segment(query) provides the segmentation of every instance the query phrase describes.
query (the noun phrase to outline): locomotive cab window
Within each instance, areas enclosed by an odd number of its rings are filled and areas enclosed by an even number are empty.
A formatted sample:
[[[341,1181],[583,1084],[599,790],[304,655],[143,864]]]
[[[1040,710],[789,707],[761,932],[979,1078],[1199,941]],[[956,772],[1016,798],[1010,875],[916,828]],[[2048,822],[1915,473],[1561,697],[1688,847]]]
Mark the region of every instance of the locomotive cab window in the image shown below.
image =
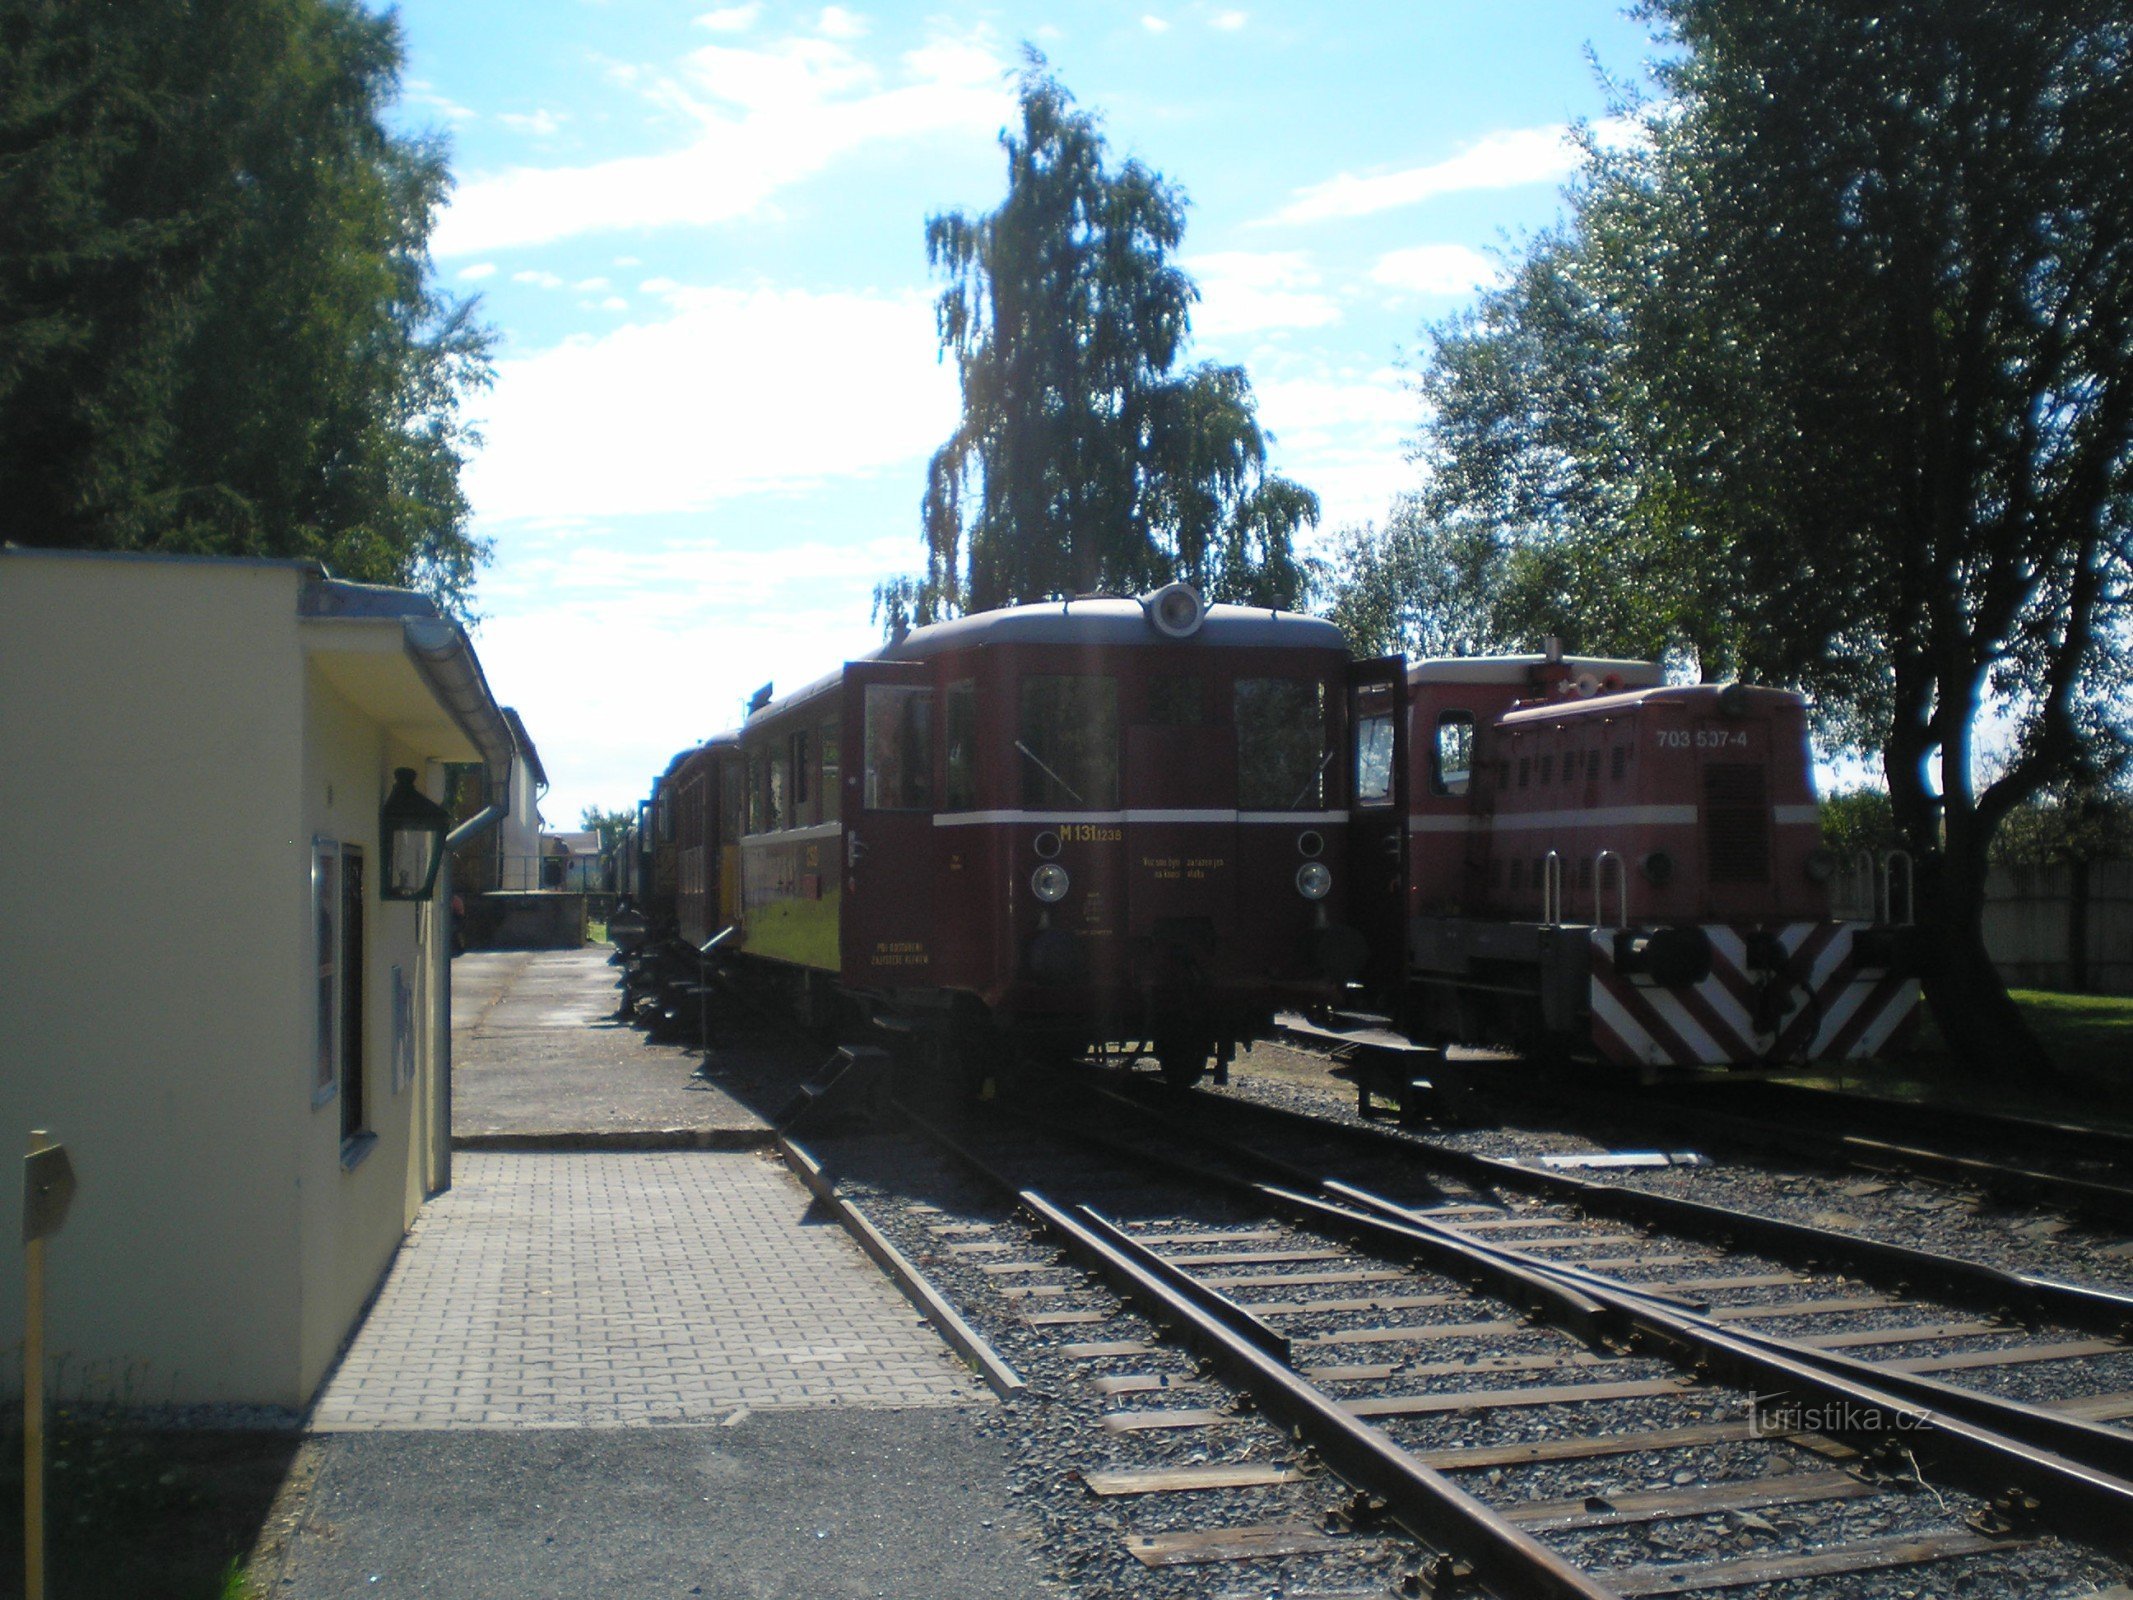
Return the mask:
[[[1333,753],[1326,746],[1325,686],[1317,681],[1277,678],[1238,679],[1235,700],[1239,810],[1317,810],[1324,805],[1325,771]]]
[[[965,679],[950,684],[946,691],[944,705],[945,768],[944,809],[951,812],[973,810],[977,802],[977,705],[975,680]]]
[[[1117,683],[1113,678],[1092,676],[1031,675],[1020,682],[1017,748],[1022,806],[1035,809],[1112,809],[1119,804],[1119,728]]]
[[[1439,714],[1432,751],[1432,788],[1439,795],[1457,796],[1467,794],[1470,784],[1474,750],[1475,717],[1468,711],[1447,711]],[[1524,783],[1526,775],[1525,758],[1520,759],[1520,782]]]
[[[871,810],[932,810],[933,801],[932,762],[933,699],[930,688],[892,684],[868,684],[865,688],[865,745],[864,804]]]
[[[1393,802],[1395,729],[1389,689],[1383,685],[1370,685],[1356,692],[1353,720],[1354,738],[1353,803],[1359,807],[1386,806]]]

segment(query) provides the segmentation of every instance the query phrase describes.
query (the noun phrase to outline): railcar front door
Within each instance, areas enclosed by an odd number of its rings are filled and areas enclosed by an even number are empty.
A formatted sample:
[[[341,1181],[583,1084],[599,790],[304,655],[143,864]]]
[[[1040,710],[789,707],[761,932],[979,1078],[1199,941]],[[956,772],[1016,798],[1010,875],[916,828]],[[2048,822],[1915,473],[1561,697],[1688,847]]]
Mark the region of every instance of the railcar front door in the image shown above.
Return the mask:
[[[883,992],[933,985],[935,892],[934,843],[938,733],[936,696],[927,668],[921,663],[867,662],[847,664],[842,689],[842,837],[844,882],[840,922],[840,960],[843,982],[853,988]]]
[[[1404,656],[1352,663],[1348,668],[1350,847],[1348,917],[1369,943],[1364,982],[1372,993],[1389,1001],[1395,995],[1405,968],[1409,786],[1406,675]]]

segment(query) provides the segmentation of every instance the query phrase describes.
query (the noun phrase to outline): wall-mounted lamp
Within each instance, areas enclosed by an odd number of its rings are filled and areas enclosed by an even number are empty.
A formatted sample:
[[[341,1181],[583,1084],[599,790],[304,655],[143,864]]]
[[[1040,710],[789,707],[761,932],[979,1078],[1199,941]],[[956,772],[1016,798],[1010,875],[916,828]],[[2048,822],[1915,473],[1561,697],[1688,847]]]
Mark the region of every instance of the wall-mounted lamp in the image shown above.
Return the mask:
[[[379,885],[383,900],[422,901],[432,898],[444,850],[444,843],[450,820],[446,810],[416,790],[414,769],[395,768],[395,784],[380,810],[381,851],[386,866]]]

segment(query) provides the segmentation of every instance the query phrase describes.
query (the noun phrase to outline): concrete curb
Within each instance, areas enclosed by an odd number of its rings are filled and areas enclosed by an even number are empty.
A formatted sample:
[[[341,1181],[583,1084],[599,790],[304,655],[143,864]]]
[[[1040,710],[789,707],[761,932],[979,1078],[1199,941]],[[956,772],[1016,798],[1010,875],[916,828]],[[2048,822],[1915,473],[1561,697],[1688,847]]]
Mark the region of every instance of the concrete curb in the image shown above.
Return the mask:
[[[767,1124],[741,1127],[527,1131],[455,1134],[450,1142],[455,1151],[549,1152],[589,1151],[603,1152],[734,1151],[768,1148],[776,1142],[776,1131]]]

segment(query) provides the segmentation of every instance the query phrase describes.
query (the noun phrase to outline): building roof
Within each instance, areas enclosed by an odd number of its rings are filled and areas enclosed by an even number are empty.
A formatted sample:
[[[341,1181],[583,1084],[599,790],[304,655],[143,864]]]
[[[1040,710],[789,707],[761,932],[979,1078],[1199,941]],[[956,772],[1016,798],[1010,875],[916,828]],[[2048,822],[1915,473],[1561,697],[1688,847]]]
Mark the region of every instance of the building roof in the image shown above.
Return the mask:
[[[524,726],[520,713],[514,707],[503,707],[501,714],[512,736],[516,751],[524,759],[537,786],[546,788],[549,782],[534,745]]]

